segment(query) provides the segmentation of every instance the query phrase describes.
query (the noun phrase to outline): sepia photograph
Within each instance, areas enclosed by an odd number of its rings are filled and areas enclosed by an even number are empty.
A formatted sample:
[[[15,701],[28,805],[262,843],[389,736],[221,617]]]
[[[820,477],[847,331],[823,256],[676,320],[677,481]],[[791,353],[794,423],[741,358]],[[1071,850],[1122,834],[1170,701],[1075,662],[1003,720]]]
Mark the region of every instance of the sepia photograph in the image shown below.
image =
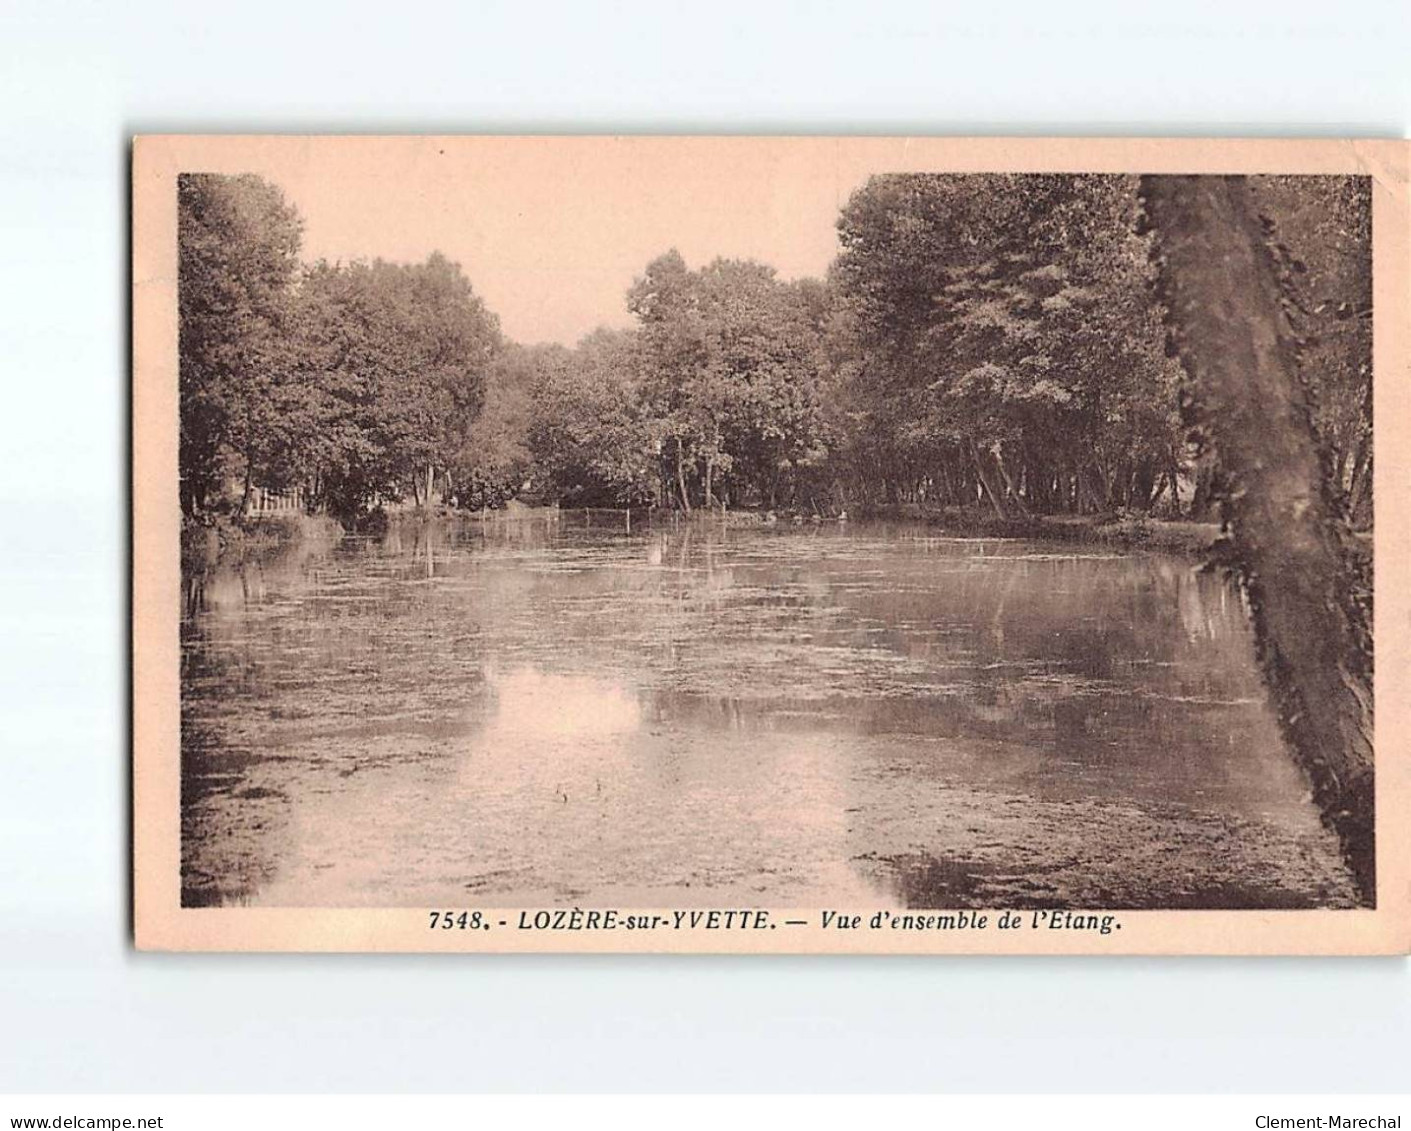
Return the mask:
[[[1405,341],[1382,329],[1406,304],[1406,147],[1401,143],[983,142],[865,138],[166,138],[139,138],[134,157],[134,825],[138,944],[181,949],[1379,951],[1407,950],[1406,757],[1374,745],[1374,434],[1374,383],[1406,369]]]

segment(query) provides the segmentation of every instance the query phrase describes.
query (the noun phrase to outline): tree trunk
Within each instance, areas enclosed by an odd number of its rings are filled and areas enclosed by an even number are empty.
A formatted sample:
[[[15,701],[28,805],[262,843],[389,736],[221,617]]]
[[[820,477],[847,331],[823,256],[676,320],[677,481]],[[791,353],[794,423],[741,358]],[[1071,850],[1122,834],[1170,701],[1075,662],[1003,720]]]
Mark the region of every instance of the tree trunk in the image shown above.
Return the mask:
[[[989,499],[998,518],[1005,521],[1010,517],[1003,497],[1003,491],[986,469],[984,460],[985,454],[980,448],[972,443],[971,452],[977,476],[984,493]]]
[[[676,471],[678,488],[683,509],[686,513],[690,513],[691,509],[684,474],[684,463],[683,446],[679,437],[676,437]]]
[[[1102,508],[1102,503],[1094,487],[1093,481],[1097,476],[1088,465],[1079,467],[1077,474],[1077,494],[1078,500],[1077,513],[1081,514],[1098,513]]]
[[[955,499],[955,493],[953,489],[950,477],[946,469],[944,462],[939,465],[939,471],[941,482],[941,497],[944,505],[952,505]]]
[[[999,471],[1007,493],[1007,502],[1011,501],[1022,516],[1029,517],[1029,511],[1025,502],[1015,484],[1012,480],[1003,458],[1001,451],[996,447],[994,454],[995,464]]]
[[[1105,461],[1099,459],[1095,464],[1098,482],[1101,488],[1101,494],[1097,508],[1101,513],[1106,513],[1112,509],[1112,476],[1109,468]]]
[[[1361,529],[1365,523],[1370,526],[1370,491],[1372,476],[1371,445],[1367,440],[1359,445],[1347,494],[1347,514],[1355,529]]]
[[[252,462],[247,455],[245,466],[241,507],[241,514],[246,517],[250,516],[252,497]]]
[[[1364,902],[1376,905],[1370,632],[1357,600],[1350,541],[1334,486],[1327,481],[1311,423],[1311,407],[1297,371],[1294,335],[1281,306],[1279,280],[1243,177],[1157,176],[1143,179],[1145,206],[1160,243],[1162,283],[1170,309],[1174,343],[1191,381],[1193,407],[1229,484],[1220,502],[1232,537],[1236,566],[1249,599],[1260,658],[1291,751],[1307,773],[1325,822],[1337,833]]]
[[[1148,496],[1144,509],[1147,513],[1155,513],[1167,487],[1166,477],[1163,472],[1155,481]]]

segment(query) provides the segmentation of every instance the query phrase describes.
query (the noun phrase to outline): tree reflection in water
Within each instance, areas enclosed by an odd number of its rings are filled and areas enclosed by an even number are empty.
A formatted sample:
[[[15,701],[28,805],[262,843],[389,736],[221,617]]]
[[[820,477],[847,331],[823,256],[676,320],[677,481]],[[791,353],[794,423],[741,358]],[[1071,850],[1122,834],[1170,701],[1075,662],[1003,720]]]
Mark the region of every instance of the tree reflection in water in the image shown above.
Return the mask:
[[[1222,582],[1175,558],[1006,541],[945,539],[914,528],[856,523],[844,528],[580,530],[569,524],[471,521],[393,527],[383,539],[348,538],[333,551],[288,553],[186,579],[183,615],[183,898],[189,905],[235,901],[304,906],[501,904],[969,906],[1260,907],[1343,905],[1353,898],[1345,871],[1282,747],[1261,687],[1239,598]]]

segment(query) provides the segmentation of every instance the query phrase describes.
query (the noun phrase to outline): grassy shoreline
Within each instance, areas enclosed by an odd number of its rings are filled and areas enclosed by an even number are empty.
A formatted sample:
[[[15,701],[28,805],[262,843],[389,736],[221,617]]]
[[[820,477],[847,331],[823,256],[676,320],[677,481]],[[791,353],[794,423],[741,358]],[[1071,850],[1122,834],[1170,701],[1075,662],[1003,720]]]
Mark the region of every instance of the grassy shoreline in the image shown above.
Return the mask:
[[[1220,535],[1219,524],[1134,516],[1035,516],[1002,520],[987,511],[955,509],[929,509],[908,505],[869,508],[858,515],[858,520],[908,523],[963,537],[1023,538],[1125,549],[1154,549],[1199,556],[1209,551]],[[224,516],[208,522],[184,520],[181,532],[181,557],[185,568],[207,568],[221,560],[256,558],[299,543],[337,541],[346,531],[332,516],[295,514],[242,517]],[[734,525],[764,524],[765,512],[750,509],[695,516]],[[431,514],[398,515],[391,521],[471,518],[473,512],[438,511]],[[788,514],[781,516],[780,529],[792,529]]]
[[[989,512],[951,508],[931,510],[906,505],[868,509],[861,518],[916,522],[945,532],[963,536],[1025,538],[1128,549],[1155,549],[1194,555],[1206,554],[1219,537],[1222,529],[1218,523],[1136,516],[1093,515],[1089,516],[1034,516],[1003,520]]]
[[[329,515],[286,514],[245,517],[222,516],[208,522],[184,519],[181,528],[181,559],[183,572],[208,568],[223,560],[257,558],[296,544],[335,541],[344,533],[343,527]]]

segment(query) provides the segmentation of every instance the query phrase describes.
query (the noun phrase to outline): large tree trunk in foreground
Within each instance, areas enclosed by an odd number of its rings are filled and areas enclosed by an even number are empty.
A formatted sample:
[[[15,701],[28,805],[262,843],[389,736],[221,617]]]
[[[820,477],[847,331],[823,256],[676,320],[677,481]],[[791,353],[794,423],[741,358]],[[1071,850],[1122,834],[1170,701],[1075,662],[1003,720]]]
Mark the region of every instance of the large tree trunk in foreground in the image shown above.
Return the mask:
[[[1282,308],[1279,280],[1243,177],[1144,177],[1142,195],[1160,247],[1162,285],[1169,307],[1175,345],[1191,380],[1194,413],[1229,482],[1221,500],[1237,568],[1249,599],[1259,653],[1287,742],[1308,776],[1325,821],[1337,833],[1364,902],[1375,904],[1374,794],[1370,633],[1356,596],[1350,536],[1312,431],[1309,399],[1297,371],[1296,340]]]

